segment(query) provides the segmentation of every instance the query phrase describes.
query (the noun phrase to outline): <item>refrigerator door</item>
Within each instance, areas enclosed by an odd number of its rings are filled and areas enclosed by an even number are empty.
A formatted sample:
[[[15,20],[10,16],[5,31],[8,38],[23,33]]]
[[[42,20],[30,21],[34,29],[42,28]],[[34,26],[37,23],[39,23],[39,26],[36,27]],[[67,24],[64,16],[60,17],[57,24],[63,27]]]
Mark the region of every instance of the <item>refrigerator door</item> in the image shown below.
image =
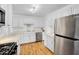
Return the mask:
[[[61,17],[63,18],[56,19],[55,24],[55,33],[61,35],[69,37],[74,37],[75,33],[75,21],[76,21],[74,16],[67,16],[65,17]]]
[[[55,54],[58,55],[73,55],[74,53],[74,41],[69,39],[63,38],[64,37],[55,36]]]

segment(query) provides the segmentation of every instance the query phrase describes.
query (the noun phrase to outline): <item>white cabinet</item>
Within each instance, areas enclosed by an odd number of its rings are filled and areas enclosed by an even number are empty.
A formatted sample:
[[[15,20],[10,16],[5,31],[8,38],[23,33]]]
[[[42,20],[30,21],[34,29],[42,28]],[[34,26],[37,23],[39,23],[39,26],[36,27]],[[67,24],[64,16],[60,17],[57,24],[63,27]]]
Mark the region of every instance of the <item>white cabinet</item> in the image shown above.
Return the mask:
[[[8,34],[8,28],[6,26],[2,26],[0,29],[0,37],[1,37]]]
[[[54,51],[54,38],[49,36],[45,33],[43,33],[43,35],[44,45],[52,51]]]
[[[75,4],[74,6],[74,4],[70,6],[71,11],[70,9],[71,12],[71,16],[73,14],[79,14],[79,4]]]
[[[19,41],[20,44],[24,43],[35,42],[36,40],[35,36],[35,32],[27,32],[23,34],[20,36],[20,43]]]
[[[76,5],[72,5],[71,9],[72,7],[72,14],[78,14],[79,12],[79,4],[74,4]]]
[[[74,14],[79,14],[79,4],[74,4],[72,5],[68,5],[68,6],[61,9],[56,12],[57,15],[55,15],[59,18],[64,16],[68,16]]]

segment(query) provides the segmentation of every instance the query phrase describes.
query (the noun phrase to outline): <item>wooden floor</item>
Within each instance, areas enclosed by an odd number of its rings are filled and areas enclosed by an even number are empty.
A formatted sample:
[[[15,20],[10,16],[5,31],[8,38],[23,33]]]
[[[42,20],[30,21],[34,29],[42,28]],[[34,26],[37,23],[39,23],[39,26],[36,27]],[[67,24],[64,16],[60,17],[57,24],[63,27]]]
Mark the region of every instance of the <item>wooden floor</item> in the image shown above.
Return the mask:
[[[24,44],[21,45],[20,51],[20,55],[54,55],[54,53],[52,52],[43,45],[43,42],[35,42],[37,43]]]

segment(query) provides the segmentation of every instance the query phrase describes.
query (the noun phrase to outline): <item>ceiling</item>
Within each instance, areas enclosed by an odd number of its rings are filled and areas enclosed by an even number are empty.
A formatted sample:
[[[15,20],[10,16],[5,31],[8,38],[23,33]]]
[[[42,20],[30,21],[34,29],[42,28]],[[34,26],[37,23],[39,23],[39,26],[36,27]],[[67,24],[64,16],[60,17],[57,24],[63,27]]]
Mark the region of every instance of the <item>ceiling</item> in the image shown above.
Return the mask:
[[[33,13],[30,11],[29,11],[32,7],[33,4],[13,4],[13,12],[14,14],[18,14],[30,16],[44,16],[59,9],[64,7],[68,5],[66,4],[39,4],[39,6],[38,10],[34,13]]]

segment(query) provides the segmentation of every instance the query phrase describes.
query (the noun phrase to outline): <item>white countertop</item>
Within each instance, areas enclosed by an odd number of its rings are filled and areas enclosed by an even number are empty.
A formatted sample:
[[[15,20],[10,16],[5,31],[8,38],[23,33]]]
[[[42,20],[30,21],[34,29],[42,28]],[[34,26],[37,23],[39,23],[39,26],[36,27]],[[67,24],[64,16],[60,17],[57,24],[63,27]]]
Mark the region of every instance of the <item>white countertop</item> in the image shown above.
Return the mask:
[[[34,42],[36,41],[36,39],[35,35],[36,37],[35,33],[37,32],[18,32],[20,33],[15,33],[4,36],[0,37],[0,44],[11,42],[17,42],[19,44],[25,43]]]

